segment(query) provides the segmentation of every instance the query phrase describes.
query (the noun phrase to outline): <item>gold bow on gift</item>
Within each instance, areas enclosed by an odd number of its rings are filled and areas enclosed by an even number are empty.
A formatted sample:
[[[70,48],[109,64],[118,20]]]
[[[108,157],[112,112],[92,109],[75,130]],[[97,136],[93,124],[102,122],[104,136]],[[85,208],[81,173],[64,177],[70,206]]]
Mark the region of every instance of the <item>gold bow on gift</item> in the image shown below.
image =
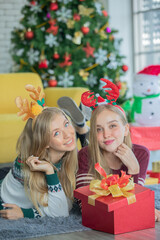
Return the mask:
[[[88,203],[94,206],[95,206],[95,199],[102,196],[107,196],[111,193],[113,197],[120,197],[122,196],[127,198],[128,202],[128,204],[131,204],[137,201],[136,200],[135,194],[127,191],[129,191],[134,189],[134,184],[133,179],[130,179],[131,175],[125,175],[127,174],[123,171],[121,171],[121,177],[118,176],[120,175],[112,175],[112,174],[107,176],[107,175],[104,170],[99,164],[100,163],[96,163],[95,165],[95,169],[99,172],[100,176],[101,174],[104,178],[101,180],[92,180],[90,184],[90,190],[96,193],[97,194],[91,195],[88,198]]]

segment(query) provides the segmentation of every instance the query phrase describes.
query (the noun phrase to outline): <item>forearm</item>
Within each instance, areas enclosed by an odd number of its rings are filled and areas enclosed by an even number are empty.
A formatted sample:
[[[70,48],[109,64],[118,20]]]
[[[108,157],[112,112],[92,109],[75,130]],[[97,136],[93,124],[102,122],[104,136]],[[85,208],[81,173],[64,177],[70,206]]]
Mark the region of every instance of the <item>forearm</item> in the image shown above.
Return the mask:
[[[52,217],[57,217],[61,216],[66,217],[69,215],[69,207],[70,203],[65,194],[62,187],[61,183],[60,183],[56,172],[55,174],[47,175],[46,176],[47,183],[48,187],[48,206],[46,207],[40,206],[40,210],[41,210],[43,215],[46,215]]]
[[[128,169],[128,174],[135,175],[139,173],[140,171],[140,167],[138,161],[131,161],[133,162],[128,162],[127,166],[128,165],[127,167]]]

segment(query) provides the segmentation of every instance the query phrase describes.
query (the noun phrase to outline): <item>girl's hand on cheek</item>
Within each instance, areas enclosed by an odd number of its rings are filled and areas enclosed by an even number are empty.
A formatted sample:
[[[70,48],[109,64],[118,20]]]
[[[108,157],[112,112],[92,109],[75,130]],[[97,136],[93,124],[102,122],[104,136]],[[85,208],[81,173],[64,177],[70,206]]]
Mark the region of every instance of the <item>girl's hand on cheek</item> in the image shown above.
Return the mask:
[[[53,174],[54,172],[54,170],[52,166],[49,162],[41,160],[38,159],[38,157],[30,156],[26,161],[26,162],[29,167],[31,171],[41,171],[46,173],[47,174]]]
[[[117,149],[114,153],[122,162],[128,169],[128,174],[138,174],[139,172],[139,164],[133,152],[132,151],[126,144],[122,143]]]

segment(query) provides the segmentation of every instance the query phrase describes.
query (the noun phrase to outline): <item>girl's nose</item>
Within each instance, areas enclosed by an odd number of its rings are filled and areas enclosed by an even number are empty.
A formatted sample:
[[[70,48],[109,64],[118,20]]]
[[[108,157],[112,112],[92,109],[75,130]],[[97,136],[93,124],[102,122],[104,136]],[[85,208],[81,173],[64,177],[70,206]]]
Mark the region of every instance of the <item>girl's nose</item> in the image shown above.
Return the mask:
[[[104,129],[103,134],[104,138],[108,138],[110,135],[110,130],[108,129]]]
[[[69,131],[65,129],[64,131],[63,129],[63,137],[66,138],[70,137],[70,132]]]

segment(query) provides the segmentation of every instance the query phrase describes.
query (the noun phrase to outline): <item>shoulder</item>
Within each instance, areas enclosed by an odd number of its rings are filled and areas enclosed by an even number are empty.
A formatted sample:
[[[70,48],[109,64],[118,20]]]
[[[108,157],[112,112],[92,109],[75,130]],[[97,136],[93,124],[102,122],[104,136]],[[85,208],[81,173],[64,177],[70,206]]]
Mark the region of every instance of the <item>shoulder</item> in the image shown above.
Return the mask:
[[[132,150],[136,157],[139,162],[143,161],[148,162],[150,157],[150,153],[149,149],[142,145],[134,144],[133,143]]]
[[[150,155],[150,152],[148,148],[142,145],[134,144],[133,143],[132,149],[134,153],[140,153],[140,152],[144,154],[145,153],[149,155]]]
[[[89,163],[89,159],[88,146],[84,147],[78,152],[78,161],[79,171],[82,171],[80,170],[84,171],[84,170],[88,172]]]
[[[88,154],[88,146],[84,146],[86,147],[83,147],[79,150],[78,155],[84,154]]]
[[[88,146],[84,147],[78,152],[78,160],[79,162],[86,161],[89,159],[89,153]]]

